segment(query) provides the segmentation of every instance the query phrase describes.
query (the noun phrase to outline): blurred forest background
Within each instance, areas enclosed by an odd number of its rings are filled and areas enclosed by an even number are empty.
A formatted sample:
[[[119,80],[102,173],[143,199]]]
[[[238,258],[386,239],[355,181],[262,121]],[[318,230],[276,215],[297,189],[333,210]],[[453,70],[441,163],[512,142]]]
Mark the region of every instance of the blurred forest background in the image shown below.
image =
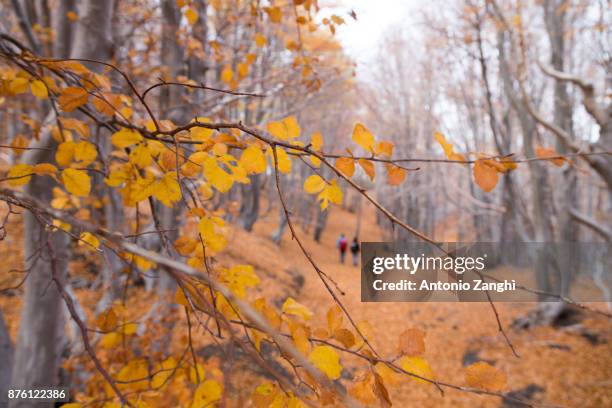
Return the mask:
[[[612,237],[612,11],[606,0],[474,0],[410,2],[410,16],[381,30],[363,2],[310,0],[0,0],[0,221],[0,255],[5,263],[0,273],[0,396],[12,389],[69,386],[73,406],[303,406],[345,405],[353,399],[367,406],[539,406],[612,406],[609,253],[593,253],[593,270],[577,271],[565,254],[539,254],[532,284],[541,303],[465,304],[360,304],[359,268],[337,262],[336,240],[341,233],[361,241],[422,240],[401,223],[438,242],[609,242]],[[219,306],[210,286],[210,300],[220,312],[198,314],[192,292],[158,260],[99,249],[103,234],[51,233],[34,211],[22,210],[12,192],[16,165],[48,163],[77,168],[57,155],[64,131],[95,146],[91,169],[91,190],[77,195],[55,177],[42,177],[58,170],[36,169],[23,190],[38,201],[114,232],[134,244],[208,272],[237,291],[268,319],[283,321],[276,327],[326,375],[338,397],[331,396],[292,359],[275,336],[257,335],[231,303]],[[234,125],[211,129],[192,127],[189,140],[205,140],[207,152],[225,160],[232,177],[219,183],[194,181],[182,154],[196,154],[192,146],[168,141],[159,156],[136,159],[114,135],[129,124],[145,136],[167,135],[193,120]],[[130,205],[113,180],[114,163],[139,161],[134,168],[177,169],[180,196],[198,196],[202,211],[154,195]],[[307,153],[270,145],[264,169],[254,170],[241,155],[247,145],[265,148],[266,143],[240,145],[249,134],[236,123],[278,137],[273,122],[292,129],[285,117],[299,122],[298,136],[288,138]],[[558,290],[569,301],[564,279],[583,274],[592,278],[601,303],[580,306],[547,294]],[[111,111],[92,97],[70,115],[61,100],[63,84],[105,96]],[[223,244],[203,243],[185,237],[210,215],[223,231]],[[306,180],[315,173],[343,190],[321,205],[321,197],[304,192]],[[335,358],[313,356],[314,350],[336,341],[343,374],[331,375],[324,367]],[[363,60],[349,34],[358,30],[378,32],[376,43]],[[366,133],[385,143],[368,152],[356,138],[356,122],[367,124]],[[251,265],[256,276],[248,283],[222,275],[234,265]],[[451,384],[442,397],[435,384],[408,376],[383,362],[396,361],[406,371]],[[499,250],[499,276],[525,267]],[[37,88],[32,70],[55,69],[53,78]],[[464,370],[482,362],[493,371],[465,380]],[[312,153],[348,172],[339,162],[346,158],[356,168],[345,178]],[[32,55],[55,60],[76,59],[86,68],[37,61]],[[403,337],[428,347],[408,353]],[[247,350],[252,339],[262,363]],[[32,402],[12,401],[8,406],[27,407]],[[237,330],[221,329],[223,317]],[[291,170],[278,172],[285,157]]]

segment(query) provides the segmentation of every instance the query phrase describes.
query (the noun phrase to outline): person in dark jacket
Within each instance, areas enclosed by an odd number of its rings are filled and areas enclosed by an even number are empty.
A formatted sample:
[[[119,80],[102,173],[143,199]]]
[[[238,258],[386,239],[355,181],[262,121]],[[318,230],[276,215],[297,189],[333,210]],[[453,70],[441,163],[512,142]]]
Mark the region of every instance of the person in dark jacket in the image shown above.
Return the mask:
[[[343,233],[341,233],[337,241],[337,248],[339,249],[340,255],[340,262],[344,264],[345,255],[347,247],[347,241]]]
[[[350,247],[350,250],[352,255],[353,265],[357,266],[359,261],[358,257],[360,250],[360,246],[357,237],[354,237],[352,243]]]

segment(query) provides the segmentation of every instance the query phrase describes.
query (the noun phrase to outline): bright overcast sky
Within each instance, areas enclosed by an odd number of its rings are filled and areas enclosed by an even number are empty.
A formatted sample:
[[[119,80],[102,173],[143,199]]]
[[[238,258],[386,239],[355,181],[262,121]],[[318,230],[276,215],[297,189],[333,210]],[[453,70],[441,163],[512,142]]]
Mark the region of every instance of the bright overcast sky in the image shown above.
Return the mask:
[[[357,21],[342,14],[347,23],[338,29],[338,37],[349,54],[360,64],[366,63],[376,56],[376,50],[386,31],[392,26],[412,26],[418,22],[414,17],[422,0],[344,0],[340,2],[342,10],[354,10],[357,15]]]

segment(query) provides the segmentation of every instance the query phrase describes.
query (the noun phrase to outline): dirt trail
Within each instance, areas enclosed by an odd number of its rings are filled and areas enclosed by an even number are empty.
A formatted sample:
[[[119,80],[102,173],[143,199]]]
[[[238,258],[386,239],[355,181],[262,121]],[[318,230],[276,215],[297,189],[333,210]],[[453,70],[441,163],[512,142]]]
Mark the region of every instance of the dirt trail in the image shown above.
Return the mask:
[[[395,355],[399,334],[408,327],[416,327],[426,331],[426,357],[430,363],[437,379],[465,386],[465,368],[462,363],[474,362],[478,359],[489,361],[508,375],[508,391],[520,392],[515,396],[555,405],[578,407],[597,407],[612,406],[612,348],[608,322],[596,316],[587,318],[582,324],[599,336],[595,345],[577,333],[547,328],[519,332],[507,331],[521,358],[515,358],[499,333],[494,315],[489,304],[483,303],[360,303],[360,270],[349,263],[343,265],[338,262],[335,242],[341,231],[350,239],[356,225],[356,215],[334,207],[320,244],[298,227],[301,239],[322,270],[333,278],[345,293],[341,300],[356,321],[367,320],[375,330],[373,344],[384,357]],[[263,280],[273,278],[284,287],[282,295],[265,292],[278,302],[287,296],[292,296],[315,311],[324,326],[325,313],[331,304],[330,296],[287,229],[279,249],[269,238],[276,225],[278,217],[276,211],[257,222],[254,232],[249,234],[237,229],[232,230],[230,257],[232,261],[250,262],[255,265]],[[442,397],[433,386],[417,383],[407,378],[399,385],[389,389],[395,406],[455,407],[460,406],[503,406],[498,398],[477,396],[450,390]],[[380,241],[383,234],[375,223],[374,207],[365,206],[361,225],[361,241]],[[534,304],[505,303],[496,305],[505,328],[515,319],[532,309]],[[300,291],[295,290],[296,273],[304,277],[304,284]]]

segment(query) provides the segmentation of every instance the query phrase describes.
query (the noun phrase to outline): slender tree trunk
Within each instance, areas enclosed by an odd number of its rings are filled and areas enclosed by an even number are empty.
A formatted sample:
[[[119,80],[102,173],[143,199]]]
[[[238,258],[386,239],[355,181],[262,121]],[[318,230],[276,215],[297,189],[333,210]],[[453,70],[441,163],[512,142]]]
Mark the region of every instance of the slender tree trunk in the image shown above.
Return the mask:
[[[55,257],[56,272],[61,280],[65,279],[67,268],[67,236],[63,232],[51,231],[32,213],[26,212],[24,216],[24,240],[27,277],[25,284],[25,291],[12,373],[11,388],[20,389],[29,389],[55,387],[59,384],[60,347],[64,344],[57,339],[63,331],[64,311],[61,297],[52,282],[51,260]],[[55,183],[51,178],[34,177],[26,187],[26,192],[47,204],[52,198],[52,189]],[[50,150],[39,150],[24,157],[24,161],[31,164],[53,161]],[[48,148],[55,144],[49,132],[45,132],[38,146]],[[28,400],[10,400],[9,407],[14,408],[32,406]],[[38,405],[42,407],[52,407],[55,402],[49,401]]]
[[[566,12],[561,9],[563,1],[553,0],[546,0],[543,5],[547,32],[551,48],[550,62],[553,68],[562,73],[565,69],[565,30]],[[578,229],[574,223],[570,213],[572,209],[577,207],[577,176],[572,166],[566,166],[563,172],[563,195],[558,199],[559,207],[558,219],[559,241],[566,243],[578,241]],[[556,80],[554,86],[554,100],[553,123],[573,137],[572,112],[572,104],[568,94],[566,82]],[[556,256],[559,262],[558,280],[557,284],[562,295],[567,295],[575,266],[575,262],[572,256],[566,250]],[[565,145],[557,142],[557,151],[562,154],[570,152]]]
[[[51,260],[56,268],[54,272],[60,281],[65,280],[67,271],[68,249],[67,235],[62,232],[52,232],[32,214],[26,211],[24,218],[26,268],[29,274],[25,284],[25,293],[16,348],[11,384],[12,388],[26,389],[45,388],[57,386],[59,381],[58,374],[60,359],[60,347],[64,344],[58,339],[63,332],[64,314],[61,297],[51,282]],[[113,0],[87,0],[82,3],[79,10],[80,20],[75,36],[74,47],[70,55],[75,58],[108,59],[111,51],[111,19],[113,7]],[[52,149],[56,144],[48,131],[42,135],[38,145],[48,150],[32,150],[24,156],[24,162],[32,164],[54,161]],[[49,202],[52,198],[52,189],[54,182],[51,178],[35,177],[26,187],[26,192],[43,202]],[[28,407],[32,404],[26,400],[12,400],[8,407]],[[42,407],[52,407],[55,401],[50,400],[36,405]],[[65,55],[67,50],[58,50],[58,54]],[[64,24],[60,17],[56,24]]]
[[[329,212],[329,210],[321,210],[319,204],[316,207],[315,230],[314,228],[314,240],[319,243],[323,233],[326,225]]]
[[[259,214],[260,202],[261,174],[257,174],[250,176],[251,184],[241,185],[241,202],[239,223],[245,230],[250,232],[258,218]]]
[[[161,63],[167,74],[167,80],[175,81],[177,76],[185,74],[184,53],[178,42],[178,37],[181,14],[175,0],[163,0],[161,4],[162,8],[162,34]],[[186,118],[185,111],[176,109],[180,104],[184,91],[183,87],[170,86],[161,88],[160,101],[161,114],[163,118],[167,118],[179,123],[184,122]],[[172,208],[161,205],[159,209],[160,225],[164,232],[169,242],[174,242],[178,236],[177,230],[180,223],[183,206],[176,206]],[[158,280],[158,293],[162,294],[176,289],[176,283],[169,274],[161,273]]]
[[[2,311],[0,309],[0,406],[7,402],[7,391],[10,384],[13,359],[13,347],[6,324],[3,317]]]

